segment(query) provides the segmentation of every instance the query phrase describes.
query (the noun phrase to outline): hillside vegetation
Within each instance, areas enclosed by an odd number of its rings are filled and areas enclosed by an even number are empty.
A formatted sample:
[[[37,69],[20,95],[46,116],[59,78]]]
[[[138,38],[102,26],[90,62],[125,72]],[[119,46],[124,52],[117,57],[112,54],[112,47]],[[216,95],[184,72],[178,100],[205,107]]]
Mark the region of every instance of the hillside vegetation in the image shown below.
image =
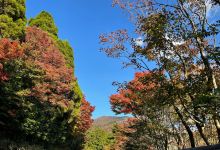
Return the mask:
[[[94,109],[86,100],[82,92],[74,75],[73,50],[68,42],[58,38],[58,30],[51,15],[43,10],[36,18],[32,18],[27,22],[25,15],[25,0],[1,0],[0,25],[0,149],[12,149],[24,145],[39,145],[40,149],[54,149],[58,148],[69,149],[81,149],[84,142],[85,133],[92,124],[91,114]]]
[[[100,117],[96,119],[94,119],[94,121],[92,125],[93,128],[100,128],[106,131],[110,131],[111,132],[113,127],[115,126],[113,125],[124,123],[122,122],[126,121],[127,117],[123,117],[107,116],[102,116],[104,117]]]
[[[59,30],[51,14],[44,10],[35,17],[27,19],[25,0],[0,0],[0,149],[7,150],[21,149],[28,150],[177,150],[220,144],[220,12],[220,0],[113,0],[112,5],[121,8],[130,18],[133,24],[126,29],[118,29],[109,33],[100,33],[100,50],[110,57],[122,60],[123,68],[132,67],[137,71],[132,80],[121,83],[115,82],[113,84],[117,88],[116,92],[109,97],[112,111],[117,115],[130,117],[115,117],[105,116],[93,120],[91,116],[95,108],[86,100],[75,75],[74,53],[71,44],[66,40],[60,39]],[[83,13],[79,15],[83,21],[79,21],[82,30],[79,32],[84,44],[91,43],[84,39],[91,38],[89,30],[103,29],[105,23],[100,21],[100,26],[95,27],[91,22],[91,16],[98,20],[91,10],[90,18],[82,18],[85,8],[80,9]],[[89,59],[97,56],[86,53],[82,59],[89,61],[95,60],[100,64],[102,59]],[[88,69],[98,73],[96,63],[91,63],[92,67]],[[83,75],[88,79],[92,76],[91,72]],[[114,68],[107,67],[115,76]],[[95,9],[91,6],[100,7],[98,3],[88,7]],[[85,31],[89,35],[81,35]],[[99,85],[92,87],[97,90]],[[105,9],[96,9],[97,12]],[[103,62],[104,67],[109,66]]]

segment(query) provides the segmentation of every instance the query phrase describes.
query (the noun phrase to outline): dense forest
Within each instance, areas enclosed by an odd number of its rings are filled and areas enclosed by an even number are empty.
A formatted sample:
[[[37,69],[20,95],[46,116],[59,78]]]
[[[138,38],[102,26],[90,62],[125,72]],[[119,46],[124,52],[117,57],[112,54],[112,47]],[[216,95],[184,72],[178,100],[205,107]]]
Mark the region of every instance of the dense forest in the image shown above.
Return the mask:
[[[220,34],[220,14],[214,14],[215,10],[220,9],[220,0],[169,0],[165,1],[157,0],[113,0],[113,7],[119,7],[125,12],[135,27],[135,31],[120,29],[107,33],[100,33],[100,49],[109,57],[122,60],[123,68],[132,67],[138,70],[131,81],[122,83],[112,82],[118,89],[116,93],[110,96],[111,109],[117,115],[123,115],[127,117],[104,117],[93,120],[92,113],[95,108],[86,99],[78,83],[74,70],[75,70],[73,49],[68,41],[62,40],[59,36],[57,27],[51,14],[43,11],[35,17],[27,19],[25,0],[0,0],[0,149],[7,150],[19,149],[30,150],[129,150],[176,150],[204,146],[208,146],[220,143]]]
[[[13,143],[18,146],[25,143],[37,145],[40,145],[39,149],[68,149],[81,149],[84,142],[85,133],[92,123],[91,114],[94,109],[86,100],[80,88],[74,75],[73,50],[68,42],[58,38],[58,30],[51,15],[44,11],[34,18],[27,21],[25,14],[25,0],[1,0],[0,5],[0,64],[0,149],[13,149]]]

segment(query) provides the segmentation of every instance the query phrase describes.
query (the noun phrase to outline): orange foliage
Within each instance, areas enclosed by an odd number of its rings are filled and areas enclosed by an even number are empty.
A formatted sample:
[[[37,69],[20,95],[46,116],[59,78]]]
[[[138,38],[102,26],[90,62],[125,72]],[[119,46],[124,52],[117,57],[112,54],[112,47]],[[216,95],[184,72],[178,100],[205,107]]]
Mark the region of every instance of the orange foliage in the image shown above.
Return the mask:
[[[26,50],[25,52],[27,56],[28,54],[28,59],[35,64],[41,69],[45,72],[44,82],[41,83],[34,87],[32,91],[32,95],[38,98],[43,101],[48,101],[52,103],[53,104],[62,104],[62,106],[68,106],[68,101],[74,99],[70,96],[73,89],[72,88],[71,83],[74,82],[73,73],[73,68],[68,68],[66,64],[65,65],[65,60],[63,55],[57,47],[52,38],[45,32],[35,27],[28,27],[26,33],[26,46],[25,44]]]
[[[115,112],[121,114],[119,113],[132,114],[133,112],[137,112],[144,103],[148,100],[148,101],[153,99],[151,98],[153,97],[155,92],[154,92],[159,86],[159,84],[156,77],[155,79],[155,76],[161,76],[164,74],[160,72],[150,72],[147,71],[143,72],[139,72],[135,73],[135,78],[127,84],[125,88],[121,89],[120,89],[118,94],[115,94],[110,97],[110,102],[112,106],[112,110]]]
[[[82,103],[80,108],[81,112],[80,110],[81,113],[79,119],[80,119],[78,123],[79,130],[83,133],[85,133],[91,126],[93,122],[93,121],[92,117],[91,119],[92,113],[95,109],[95,107],[91,106],[89,102],[85,99],[85,96],[82,100]]]
[[[11,41],[8,39],[0,39],[0,81],[8,80],[8,75],[5,71],[4,73],[4,63],[20,57],[23,55],[23,50],[20,45],[19,42],[15,41]]]
[[[134,132],[135,132],[135,130],[131,128],[129,128],[137,122],[137,119],[135,118],[128,118],[128,119],[121,123],[115,126],[114,133],[115,137],[115,141],[116,141],[114,145],[113,144],[114,149],[121,150],[125,149],[124,148],[124,144],[129,141],[129,139],[126,135],[125,137],[125,134],[130,134]]]

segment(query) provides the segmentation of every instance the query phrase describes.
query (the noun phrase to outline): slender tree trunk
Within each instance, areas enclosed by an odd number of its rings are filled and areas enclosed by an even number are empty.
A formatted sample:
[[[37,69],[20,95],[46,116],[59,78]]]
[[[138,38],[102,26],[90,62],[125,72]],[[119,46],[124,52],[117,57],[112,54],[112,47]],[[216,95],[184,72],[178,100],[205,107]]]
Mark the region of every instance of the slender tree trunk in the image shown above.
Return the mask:
[[[173,132],[174,138],[175,141],[178,146],[178,150],[184,149],[182,147],[183,141],[181,135],[181,133],[180,135],[172,121],[170,116],[168,114],[169,121],[171,124]]]
[[[208,147],[209,144],[210,145],[206,136],[204,135],[202,127],[198,122],[196,122],[196,126],[200,134],[200,135]]]
[[[194,115],[193,115],[196,121],[195,120],[195,124],[199,132],[199,133],[203,140],[206,144],[207,146],[211,144],[209,143],[207,138],[203,132],[203,125],[201,123],[205,122],[201,120],[198,116],[199,113],[197,107],[196,109],[194,105],[193,110],[194,108]],[[193,100],[193,96],[190,96],[192,100]],[[205,117],[203,116],[202,116],[203,118]]]
[[[213,120],[214,118],[214,123],[215,125],[218,138],[218,142],[220,143],[220,124],[218,120],[218,118],[217,120],[214,116]]]
[[[190,128],[186,121],[185,121],[183,116],[180,112],[178,108],[175,106],[174,107],[174,108],[176,112],[183,124],[188,134],[190,141],[192,149],[193,148],[195,148],[195,141],[193,133]]]

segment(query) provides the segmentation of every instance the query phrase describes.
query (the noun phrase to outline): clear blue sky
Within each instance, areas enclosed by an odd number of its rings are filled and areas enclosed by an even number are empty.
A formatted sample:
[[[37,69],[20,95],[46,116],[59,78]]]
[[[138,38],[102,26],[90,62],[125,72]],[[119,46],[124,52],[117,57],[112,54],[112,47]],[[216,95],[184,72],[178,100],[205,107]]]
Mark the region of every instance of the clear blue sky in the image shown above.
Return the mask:
[[[111,5],[113,0],[27,0],[27,18],[34,17],[42,11],[45,10],[52,14],[59,29],[59,34],[60,38],[68,40],[74,49],[75,61],[75,65],[76,67],[75,72],[81,87],[86,97],[96,109],[92,116],[95,118],[105,115],[114,115],[110,108],[109,99],[109,95],[116,93],[116,88],[112,86],[112,81],[120,81],[118,82],[128,81],[132,79],[135,71],[132,68],[128,69],[122,69],[121,61],[107,57],[105,54],[100,52],[99,49],[101,46],[98,38],[101,33],[107,33],[117,29],[126,28],[133,32],[133,27],[129,20],[127,15],[118,8],[113,8]],[[209,19],[213,19],[219,12],[219,7],[217,7],[209,11],[207,15]]]
[[[114,8],[111,6],[112,0],[27,0],[27,17],[30,18],[35,16],[43,10],[45,10],[52,14],[54,18],[59,30],[59,34],[60,38],[68,40],[71,44],[74,49],[75,61],[75,65],[76,67],[75,72],[78,79],[81,87],[88,101],[90,101],[92,105],[96,106],[96,109],[92,116],[95,118],[105,115],[115,115],[111,110],[109,102],[109,96],[116,92],[116,88],[112,86],[112,81],[116,81],[123,82],[121,81],[131,80],[133,77],[134,71],[132,68],[128,69],[122,69],[121,61],[115,59],[109,58],[103,53],[99,51],[100,46],[98,37],[102,33],[109,32],[113,31],[117,29],[126,28],[132,30],[133,27],[128,19],[127,15],[118,8]]]

